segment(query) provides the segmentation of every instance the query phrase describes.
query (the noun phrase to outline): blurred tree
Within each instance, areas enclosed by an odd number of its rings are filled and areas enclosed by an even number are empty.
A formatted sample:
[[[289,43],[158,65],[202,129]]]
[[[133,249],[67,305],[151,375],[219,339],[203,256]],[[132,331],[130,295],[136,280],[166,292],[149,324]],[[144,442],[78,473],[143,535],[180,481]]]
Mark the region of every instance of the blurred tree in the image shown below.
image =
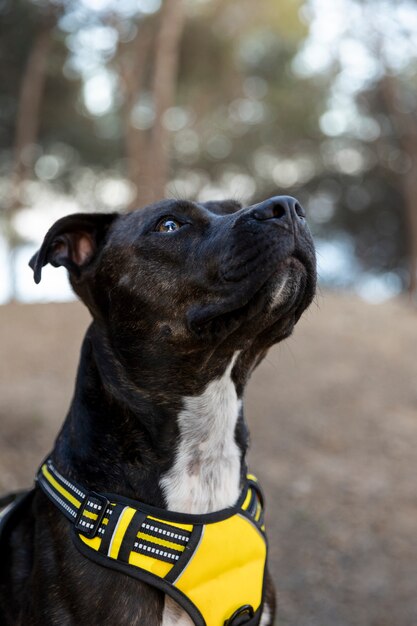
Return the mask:
[[[325,102],[318,86],[295,80],[289,66],[307,29],[297,16],[303,1],[285,0],[279,6],[272,0],[255,3],[238,0],[183,4],[183,0],[165,0],[159,12],[156,4],[143,0],[134,9],[130,3],[107,1],[97,10],[86,0],[37,1],[33,0],[3,1],[3,47],[20,48],[5,62],[0,61],[0,72],[7,74],[3,95],[10,103],[0,131],[4,147],[16,146],[14,161],[4,151],[2,169],[20,190],[3,203],[3,217],[10,234],[14,220],[8,207],[30,206],[31,198],[25,181],[30,177],[47,188],[74,194],[93,209],[96,205],[94,183],[103,171],[127,175],[131,182],[130,208],[165,195],[167,179],[171,179],[170,193],[198,197],[232,194],[244,201],[263,195],[269,184],[286,178],[275,174],[282,154],[312,151],[315,138],[303,144],[303,138],[316,131],[315,111]],[[304,89],[310,89],[310,108],[306,115]],[[84,192],[87,179],[91,192]],[[106,87],[110,94],[99,96]],[[21,36],[25,55],[20,51]],[[20,87],[14,77],[21,77]]]
[[[12,174],[12,203],[18,202],[18,189],[27,172],[31,172],[33,161],[33,153],[30,155],[30,147],[37,142],[40,119],[40,112],[46,77],[46,70],[49,50],[51,46],[52,30],[56,23],[56,13],[51,11],[41,18],[34,38],[22,76],[19,93],[17,109]]]
[[[185,15],[182,0],[165,0],[157,20],[141,19],[137,25],[137,34],[129,46],[119,47],[115,62],[123,89],[124,104],[123,109],[123,124],[129,177],[135,188],[135,192],[130,203],[131,209],[142,203],[150,203],[164,196],[168,180],[169,160],[169,136],[163,121],[165,112],[175,104],[177,77],[178,58]],[[135,109],[147,91],[153,107],[152,124],[150,129],[134,127]]]
[[[138,27],[136,36],[132,41],[120,48],[117,57],[116,65],[123,94],[123,130],[127,162],[127,175],[136,188],[130,203],[130,208],[135,208],[140,202],[140,191],[146,187],[147,168],[147,157],[148,139],[143,130],[134,125],[135,113],[140,95],[145,91],[147,68],[150,63],[150,55],[154,32],[153,24],[147,21]]]
[[[327,139],[321,146],[322,168],[308,186],[308,191],[315,204],[318,197],[332,205],[328,213],[316,211],[322,230],[339,230],[353,234],[357,253],[366,268],[387,272],[396,272],[412,296],[416,298],[417,274],[417,103],[415,88],[417,80],[415,49],[417,6],[408,0],[387,1],[383,0],[345,0],[332,8],[330,2],[327,18],[333,29],[333,37],[325,31],[323,5],[311,0],[308,4],[318,32],[324,25],[324,37],[310,41],[304,52],[304,65],[310,55],[327,60],[314,70],[303,69],[305,74],[326,74],[333,77],[328,94],[327,110],[319,121]]]
[[[385,72],[378,86],[381,92],[386,110],[395,132],[392,135],[392,145],[401,151],[403,160],[406,159],[407,165],[402,174],[396,173],[396,185],[400,189],[406,213],[408,228],[407,238],[409,255],[409,281],[408,288],[411,298],[417,300],[417,118],[416,111],[413,115],[407,108],[404,101],[409,90],[409,83],[403,85],[403,81],[391,73],[387,67]]]
[[[16,117],[12,153],[9,192],[3,208],[3,230],[9,245],[11,261],[10,266],[10,283],[11,299],[15,299],[16,291],[16,278],[14,268],[14,253],[21,239],[12,224],[12,219],[22,206],[21,199],[21,192],[22,184],[32,172],[35,151],[34,147],[37,141],[40,122],[40,114],[46,78],[48,55],[51,46],[52,32],[57,22],[59,14],[58,7],[51,5],[44,6],[40,5],[32,26],[33,33],[28,45],[27,56],[25,60],[20,83],[16,97]],[[25,7],[23,2],[16,2],[15,12],[22,18]]]
[[[168,135],[166,126],[164,122],[164,114],[175,104],[179,49],[184,22],[183,0],[165,0],[161,11],[160,24],[155,44],[154,65],[152,81],[152,93],[155,115],[155,119],[151,134],[148,157],[147,187],[144,191],[144,202],[153,202],[165,195],[165,188],[168,181],[169,156],[168,147]]]
[[[326,237],[349,233],[363,268],[401,274],[407,263],[416,266],[417,251],[415,231],[415,144],[413,87],[416,76],[412,53],[405,63],[404,41],[410,40],[413,20],[404,18],[404,6],[416,16],[417,7],[408,2],[341,0],[336,3],[298,0],[240,0],[192,2],[181,0],[140,0],[136,3],[112,0],[15,0],[2,0],[0,7],[0,77],[3,89],[0,98],[0,185],[8,181],[8,194],[3,194],[2,215],[10,237],[16,221],[10,210],[14,202],[9,181],[20,181],[19,206],[32,207],[41,192],[72,196],[82,209],[135,207],[167,194],[201,199],[231,196],[248,203],[276,193],[298,194],[309,208],[315,232]],[[53,23],[44,22],[53,7]],[[410,244],[407,252],[404,243],[408,235]],[[408,30],[399,34],[405,20]]]
[[[399,2],[393,9],[390,21],[371,21],[371,17],[384,8],[381,0],[373,0],[362,8],[371,25],[368,40],[368,51],[380,65],[380,77],[376,80],[373,91],[367,97],[368,111],[375,115],[384,116],[387,122],[386,129],[380,135],[387,153],[400,155],[405,167],[399,172],[392,168],[391,176],[400,196],[403,207],[406,227],[406,237],[404,237],[408,251],[408,289],[412,300],[417,298],[417,119],[415,89],[417,76],[415,58],[402,59],[400,65],[391,57],[390,48],[396,42],[400,47],[404,40],[412,45],[416,33],[414,25],[410,28],[400,11],[410,7],[410,3]],[[385,163],[380,159],[382,169],[387,169]],[[375,107],[372,111],[372,103]]]

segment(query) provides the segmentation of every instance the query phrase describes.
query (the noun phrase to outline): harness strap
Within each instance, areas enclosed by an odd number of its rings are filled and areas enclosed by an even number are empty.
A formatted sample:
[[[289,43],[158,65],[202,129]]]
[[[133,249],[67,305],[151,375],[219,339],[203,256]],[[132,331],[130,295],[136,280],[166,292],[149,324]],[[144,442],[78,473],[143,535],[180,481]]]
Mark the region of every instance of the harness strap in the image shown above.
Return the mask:
[[[159,588],[179,602],[198,626],[217,626],[243,624],[250,626],[258,624],[262,605],[262,579],[266,556],[266,545],[262,494],[256,478],[252,474],[247,474],[247,482],[235,506],[213,514],[193,515],[171,512],[112,494],[89,492],[82,486],[65,478],[55,467],[51,459],[47,459],[38,472],[37,481],[42,490],[73,525],[75,545],[84,555],[102,565],[121,571]],[[248,609],[242,602],[218,622],[215,609],[206,608],[207,603],[201,588],[208,585],[201,570],[212,567],[214,579],[221,577],[223,568],[230,562],[237,572],[236,576],[242,575],[246,565],[238,560],[253,559],[256,563],[249,562],[248,575],[255,571],[259,573],[257,594],[250,592],[251,604]],[[240,545],[236,533],[241,534],[242,541],[249,544],[248,557],[243,558],[239,551],[245,552],[245,547]],[[207,557],[200,567],[200,555],[206,551]],[[212,560],[209,553],[214,551],[218,552],[217,559]],[[231,592],[240,597],[241,591]]]
[[[0,502],[0,562],[4,564],[3,552],[7,550],[8,546],[9,533],[17,526],[20,515],[30,504],[34,494],[34,489],[23,491],[12,494]]]

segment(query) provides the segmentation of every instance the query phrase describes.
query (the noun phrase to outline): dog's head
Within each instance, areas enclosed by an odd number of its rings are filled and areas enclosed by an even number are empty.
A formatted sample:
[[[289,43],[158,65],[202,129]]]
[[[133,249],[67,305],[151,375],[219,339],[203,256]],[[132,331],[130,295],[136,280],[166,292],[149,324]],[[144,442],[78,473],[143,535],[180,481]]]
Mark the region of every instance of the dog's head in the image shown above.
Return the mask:
[[[194,366],[207,362],[215,352],[217,364],[238,351],[246,355],[241,364],[242,370],[249,371],[271,345],[289,335],[300,316],[314,296],[316,279],[314,247],[302,207],[293,197],[277,196],[256,205],[244,208],[234,201],[199,203],[177,200],[166,200],[127,214],[76,214],[60,219],[48,232],[40,249],[30,262],[36,282],[40,281],[42,268],[46,263],[67,267],[73,289],[89,308],[98,325],[107,336],[113,349],[124,365],[133,371],[145,362],[151,368],[160,369],[168,375],[181,359]]]

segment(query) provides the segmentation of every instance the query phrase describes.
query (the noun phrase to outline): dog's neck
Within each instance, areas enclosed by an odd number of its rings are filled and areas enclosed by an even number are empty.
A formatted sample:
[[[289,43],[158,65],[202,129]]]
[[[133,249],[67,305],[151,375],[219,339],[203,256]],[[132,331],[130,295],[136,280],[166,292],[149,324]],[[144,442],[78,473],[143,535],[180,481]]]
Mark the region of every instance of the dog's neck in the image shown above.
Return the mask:
[[[184,406],[178,416],[179,438],[174,464],[162,478],[161,483],[168,507],[173,510],[180,510],[192,513],[205,513],[221,509],[234,504],[239,496],[241,472],[241,452],[235,438],[235,432],[242,405],[238,398],[231,374],[237,355],[235,354],[222,376],[209,383],[201,394],[184,398]]]
[[[247,444],[247,432],[240,400],[231,375],[238,353],[233,355],[221,373],[202,385],[200,393],[173,399],[172,403],[155,399],[133,383],[117,365],[106,344],[93,323],[84,341],[74,397],[69,413],[56,443],[53,457],[59,469],[88,488],[97,491],[112,492],[172,510],[193,513],[207,513],[233,505],[238,498],[245,472],[245,455]],[[181,381],[181,371],[175,374]]]

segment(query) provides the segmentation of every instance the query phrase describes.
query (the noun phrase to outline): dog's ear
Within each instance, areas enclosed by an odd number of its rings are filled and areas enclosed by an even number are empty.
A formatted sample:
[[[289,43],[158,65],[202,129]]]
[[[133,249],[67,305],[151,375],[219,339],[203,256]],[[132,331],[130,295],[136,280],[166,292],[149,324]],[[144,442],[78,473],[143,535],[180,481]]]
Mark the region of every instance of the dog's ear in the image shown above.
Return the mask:
[[[33,269],[35,282],[39,283],[41,279],[42,267],[49,263],[55,267],[64,266],[74,277],[79,278],[83,268],[89,264],[96,254],[103,242],[110,226],[119,215],[118,213],[77,213],[59,219],[48,231],[40,248],[30,260],[29,265]]]

